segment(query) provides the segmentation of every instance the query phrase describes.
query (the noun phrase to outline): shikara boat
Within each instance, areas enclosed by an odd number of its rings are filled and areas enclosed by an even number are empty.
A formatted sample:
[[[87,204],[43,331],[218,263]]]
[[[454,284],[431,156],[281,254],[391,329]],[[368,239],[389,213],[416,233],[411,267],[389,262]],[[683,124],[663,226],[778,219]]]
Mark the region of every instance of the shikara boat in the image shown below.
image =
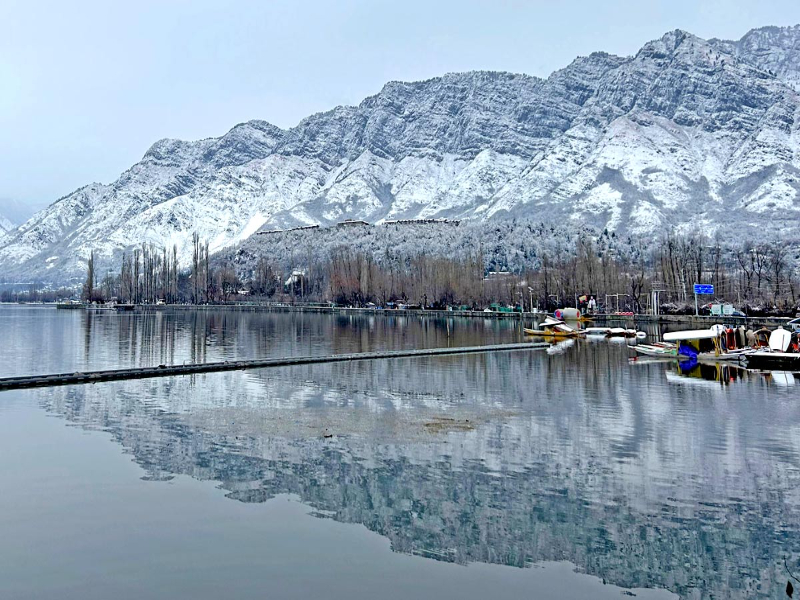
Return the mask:
[[[658,345],[644,344],[638,344],[633,347],[637,353],[647,356],[670,358],[678,358],[677,347],[673,344],[662,344]]]
[[[646,337],[646,333],[644,332],[633,329],[618,327],[590,327],[582,330],[588,336],[595,337],[618,338],[635,338],[642,339]]]
[[[746,359],[748,368],[768,370],[800,371],[800,352],[789,352],[792,341],[793,333],[780,327],[774,331],[769,335],[768,349],[754,351],[746,355]]]
[[[689,330],[665,333],[662,339],[666,342],[671,342],[676,344],[678,358],[708,362],[741,361],[755,351],[750,348],[739,348],[723,349],[720,336],[724,334],[724,329],[719,326],[704,330]]]
[[[584,332],[573,328],[562,321],[547,317],[541,325],[542,329],[534,329],[524,328],[523,330],[525,335],[540,337],[555,340],[559,340],[582,337],[586,336]]]
[[[583,332],[575,330],[568,332],[560,331],[552,329],[539,330],[524,328],[524,334],[527,335],[557,340],[572,339],[586,336]]]
[[[618,327],[616,328],[610,328],[607,337],[618,337],[631,339],[633,338],[642,339],[646,337],[646,333],[641,331],[637,331],[636,329]]]
[[[756,351],[746,356],[747,368],[763,370],[780,370],[796,372],[800,372],[800,353]]]

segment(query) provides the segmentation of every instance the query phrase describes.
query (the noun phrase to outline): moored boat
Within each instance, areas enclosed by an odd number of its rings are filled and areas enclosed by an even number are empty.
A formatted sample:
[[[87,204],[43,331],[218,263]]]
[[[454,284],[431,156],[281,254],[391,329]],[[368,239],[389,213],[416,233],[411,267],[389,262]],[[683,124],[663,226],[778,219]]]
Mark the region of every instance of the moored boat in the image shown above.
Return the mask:
[[[800,353],[777,352],[763,351],[757,351],[746,355],[747,368],[762,370],[771,370],[800,371]]]
[[[670,358],[676,358],[678,355],[676,345],[663,345],[637,344],[636,346],[632,346],[637,353],[647,356]]]
[[[642,339],[646,337],[646,333],[635,329],[618,327],[616,328],[610,328],[607,337],[617,337],[628,338],[630,339],[635,338]]]
[[[554,339],[558,340],[576,338],[585,336],[584,332],[578,331],[566,332],[554,330],[539,330],[524,328],[525,335]]]
[[[84,304],[77,300],[69,300],[71,301],[59,302],[55,305],[57,309],[84,309]]]
[[[797,334],[779,327],[769,335],[768,348],[752,352],[746,355],[747,366],[752,369],[773,370],[800,371],[800,352],[797,352]],[[796,343],[792,343],[794,337]]]
[[[717,325],[705,330],[688,330],[664,333],[663,341],[675,343],[677,350],[677,356],[682,359],[709,362],[732,361],[740,361],[755,351],[751,347],[737,348],[732,345],[728,346],[725,341],[726,329],[722,326]]]
[[[548,317],[541,324],[542,329],[534,329],[524,328],[523,330],[526,335],[547,338],[556,340],[583,337],[586,335],[583,331],[572,328],[563,321],[558,320]]]
[[[590,327],[582,330],[588,336],[595,337],[618,338],[635,338],[642,339],[646,337],[646,333],[635,329],[632,329],[620,327]]]

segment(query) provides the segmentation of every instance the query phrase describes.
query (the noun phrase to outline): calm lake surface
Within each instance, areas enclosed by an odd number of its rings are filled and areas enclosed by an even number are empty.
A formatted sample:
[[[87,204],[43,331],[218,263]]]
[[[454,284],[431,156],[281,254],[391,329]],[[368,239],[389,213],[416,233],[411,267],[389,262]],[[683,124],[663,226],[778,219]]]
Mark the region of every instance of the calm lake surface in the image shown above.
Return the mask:
[[[671,363],[635,362],[624,342],[580,342],[553,350],[373,361],[234,372],[0,393],[0,598],[622,598],[781,598],[787,579],[784,560],[800,575],[800,410],[794,377],[769,377],[712,367],[681,375]],[[502,320],[191,311],[126,314],[0,306],[0,376],[250,358],[521,341],[518,323]]]

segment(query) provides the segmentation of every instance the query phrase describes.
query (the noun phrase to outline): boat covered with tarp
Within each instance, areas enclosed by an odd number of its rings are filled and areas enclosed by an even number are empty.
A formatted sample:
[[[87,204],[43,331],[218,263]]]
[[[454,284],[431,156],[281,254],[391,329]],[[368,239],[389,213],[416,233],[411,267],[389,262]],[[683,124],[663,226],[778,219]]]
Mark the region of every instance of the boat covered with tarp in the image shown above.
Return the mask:
[[[663,337],[664,341],[676,345],[676,357],[682,360],[695,361],[717,362],[726,361],[740,362],[756,350],[748,345],[744,328],[733,328],[722,325],[714,325],[708,329],[696,330],[687,330],[665,333]]]

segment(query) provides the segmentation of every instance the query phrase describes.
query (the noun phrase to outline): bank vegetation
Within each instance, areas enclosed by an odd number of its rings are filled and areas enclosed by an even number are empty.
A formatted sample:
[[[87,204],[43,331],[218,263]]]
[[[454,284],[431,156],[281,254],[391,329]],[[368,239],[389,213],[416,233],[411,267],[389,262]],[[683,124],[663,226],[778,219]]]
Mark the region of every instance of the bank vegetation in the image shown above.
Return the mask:
[[[693,283],[714,284],[715,296],[702,297],[700,302],[727,301],[749,314],[795,314],[800,301],[797,246],[781,242],[712,239],[700,234],[666,234],[657,239],[633,236],[620,238],[613,233],[512,221],[487,227],[390,230],[300,232],[263,238],[212,255],[207,242],[193,235],[190,266],[179,264],[177,248],[159,248],[146,244],[123,253],[117,268],[98,278],[93,253],[87,263],[87,276],[81,294],[83,301],[137,303],[303,302],[328,303],[357,307],[406,305],[433,308],[457,307],[479,310],[492,305],[552,310],[594,295],[603,311],[651,311],[656,290],[660,312],[678,313],[694,311]]]

